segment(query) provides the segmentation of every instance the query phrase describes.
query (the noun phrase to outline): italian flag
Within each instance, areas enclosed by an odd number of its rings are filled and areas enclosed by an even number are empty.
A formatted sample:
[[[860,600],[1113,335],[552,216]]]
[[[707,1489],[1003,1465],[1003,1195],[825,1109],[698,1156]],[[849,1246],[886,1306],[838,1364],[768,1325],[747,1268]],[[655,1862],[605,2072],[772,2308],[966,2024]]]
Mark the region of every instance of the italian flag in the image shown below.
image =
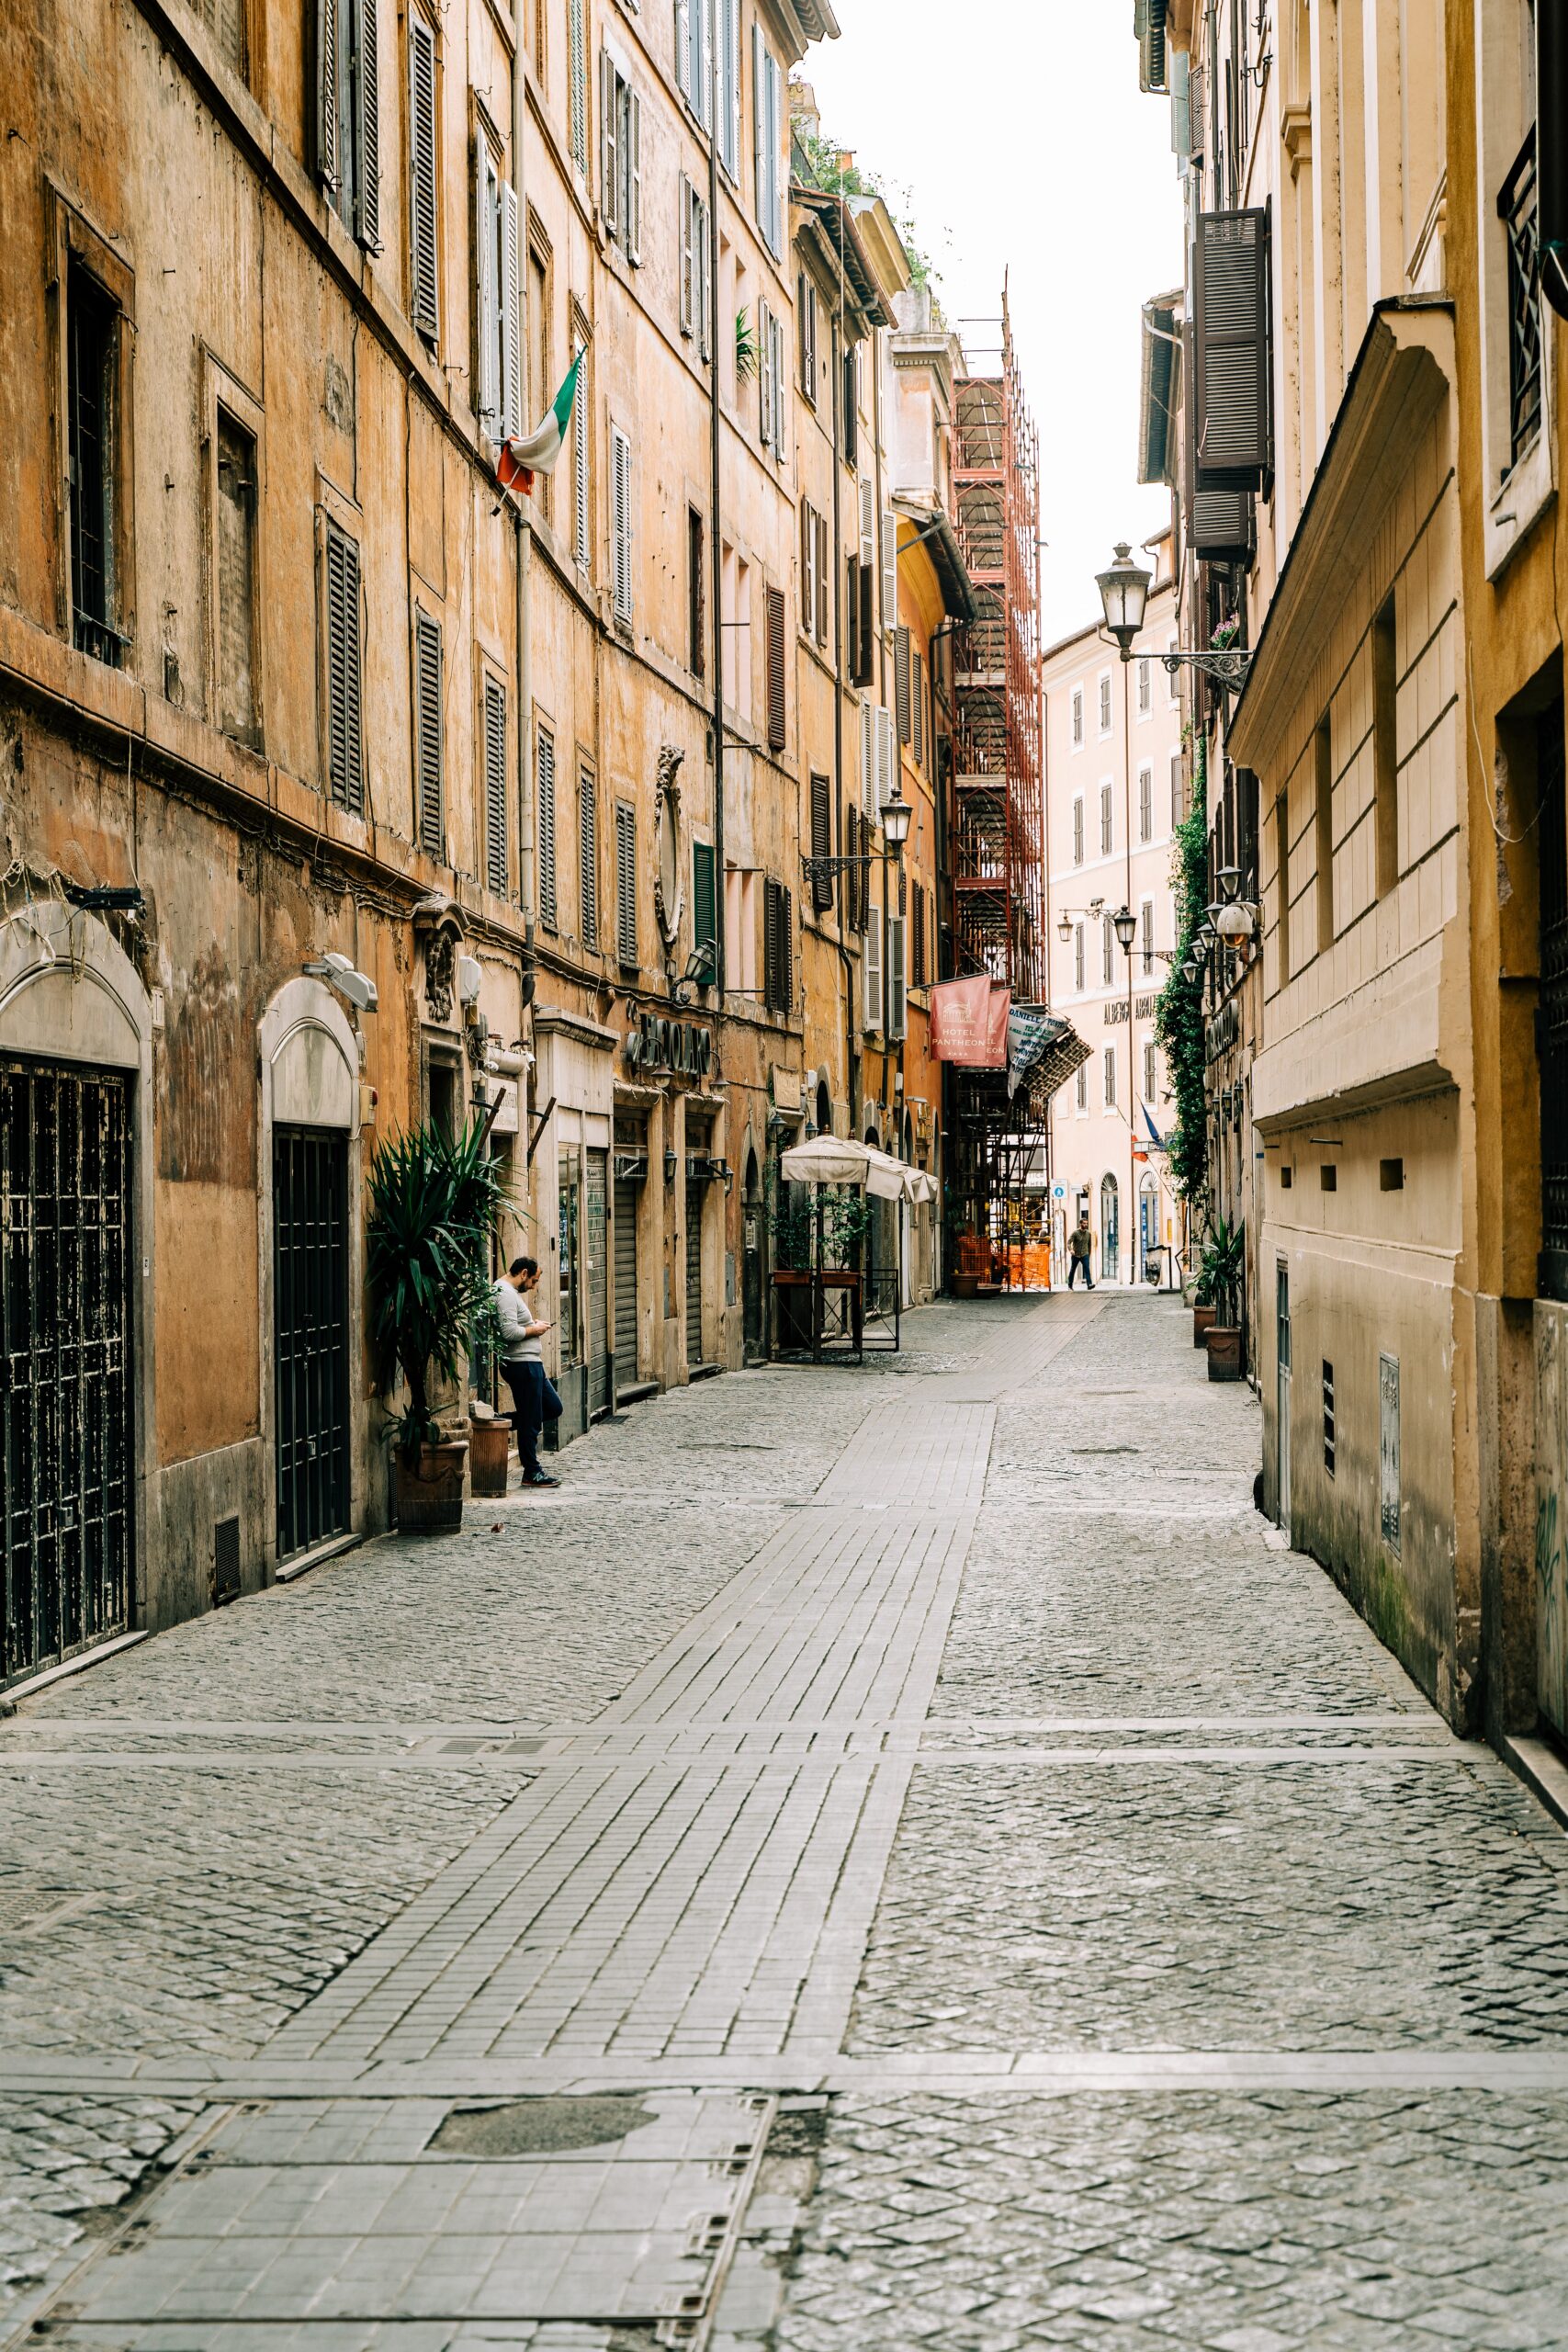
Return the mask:
[[[503,490],[531,494],[536,474],[552,474],[563,445],[575,399],[583,352],[580,348],[552,403],[533,433],[526,436],[511,438],[502,443],[497,476]]]

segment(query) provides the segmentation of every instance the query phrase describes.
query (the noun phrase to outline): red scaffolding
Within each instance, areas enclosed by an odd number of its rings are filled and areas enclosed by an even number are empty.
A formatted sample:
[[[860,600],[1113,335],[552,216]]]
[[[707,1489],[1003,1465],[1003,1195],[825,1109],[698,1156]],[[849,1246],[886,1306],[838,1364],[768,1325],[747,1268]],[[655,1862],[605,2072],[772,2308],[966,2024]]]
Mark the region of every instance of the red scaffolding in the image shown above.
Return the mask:
[[[954,636],[954,731],[950,822],[953,970],[959,978],[984,972],[1010,988],[1015,1005],[1044,1008],[1047,980],[1043,869],[1043,710],[1039,672],[1039,481],[1037,436],[1023,395],[1004,290],[995,370],[965,373],[955,384],[953,474],[958,532],[979,610]],[[1048,1092],[1041,1077],[1010,1093],[1006,1073],[960,1069],[953,1072],[951,1267],[987,1280],[1019,1281],[1043,1199]]]

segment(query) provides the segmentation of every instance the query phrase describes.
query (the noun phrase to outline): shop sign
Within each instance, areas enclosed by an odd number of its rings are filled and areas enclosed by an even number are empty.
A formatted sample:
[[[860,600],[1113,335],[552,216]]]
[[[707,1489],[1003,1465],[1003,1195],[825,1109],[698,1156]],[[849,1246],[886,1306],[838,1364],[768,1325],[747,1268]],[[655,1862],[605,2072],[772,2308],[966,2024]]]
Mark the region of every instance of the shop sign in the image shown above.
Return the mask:
[[[1127,1000],[1124,997],[1106,1002],[1104,1019],[1107,1025],[1126,1022],[1127,1016]],[[1141,1021],[1154,1018],[1158,998],[1152,993],[1137,998],[1134,1002],[1134,1018]]]
[[[626,1046],[627,1067],[633,1071],[668,1072],[694,1079],[706,1079],[712,1067],[713,1032],[708,1028],[673,1022],[656,1014],[643,1013],[637,1024],[628,1032]]]
[[[942,983],[931,989],[930,1046],[935,1058],[968,1068],[1006,1069],[1008,1062],[1008,1018],[1010,1008],[1010,990],[982,974],[975,978]]]
[[[1205,1059],[1211,1064],[1238,1041],[1240,1023],[1237,1000],[1233,997],[1223,1005],[1214,1018],[1207,1023]]]

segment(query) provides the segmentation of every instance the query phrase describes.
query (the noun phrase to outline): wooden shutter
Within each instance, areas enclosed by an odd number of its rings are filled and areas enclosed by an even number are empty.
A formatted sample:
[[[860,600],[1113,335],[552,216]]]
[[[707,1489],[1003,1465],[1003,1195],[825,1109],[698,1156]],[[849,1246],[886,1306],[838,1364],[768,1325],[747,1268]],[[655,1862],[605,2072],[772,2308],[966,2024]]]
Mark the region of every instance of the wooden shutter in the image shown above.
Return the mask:
[[[498,185],[501,286],[500,290],[501,427],[503,436],[518,436],[532,421],[525,418],[520,237],[520,208],[514,187],[502,182]]]
[[[892,713],[879,705],[875,711],[875,752],[874,811],[878,812],[893,796],[898,775],[898,752]]]
[[[861,820],[859,810],[852,805],[846,808],[844,819],[844,852],[846,861],[843,886],[843,916],[846,928],[858,931],[861,874],[857,861],[860,853]]]
[[[716,862],[713,845],[701,842],[693,842],[693,933],[694,949],[700,952],[706,947],[716,959],[717,922],[716,917]]]
[[[569,135],[572,158],[579,170],[586,174],[588,166],[587,99],[583,0],[569,0]]]
[[[705,604],[706,569],[705,520],[695,508],[688,508],[688,596],[689,659],[691,671],[699,680],[705,675],[706,636]]]
[[[782,588],[767,588],[768,732],[770,747],[777,752],[784,749],[786,739],[785,665],[786,624],[785,599]]]
[[[917,883],[911,888],[910,985],[924,988],[929,982],[927,913],[927,899],[923,886]]]
[[[781,1003],[778,1009],[786,1016],[792,1014],[794,1007],[794,919],[793,892],[786,885],[780,891],[782,971]]]
[[[487,675],[483,688],[484,784],[488,881],[491,891],[500,896],[506,896],[509,885],[507,830],[506,691],[500,682]]]
[[[882,940],[882,909],[868,902],[865,907],[863,923],[865,944],[863,963],[863,1027],[869,1031],[879,1031],[883,1025]]]
[[[358,547],[329,520],[325,531],[326,605],[327,758],[329,796],[339,805],[358,813],[363,808],[362,637],[360,567]]]
[[[770,877],[763,880],[763,977],[762,1000],[765,1009],[778,1010],[780,962],[780,922],[779,886]]]
[[[910,630],[900,625],[894,632],[895,667],[895,702],[899,742],[908,745],[911,741],[911,720],[910,703],[911,683],[910,668],[911,642]]]
[[[637,941],[636,891],[636,812],[634,807],[621,801],[616,804],[616,933],[618,962],[627,969],[636,968],[637,962]]]
[[[477,292],[476,296],[477,406],[481,428],[494,438],[502,434],[501,338],[498,327],[499,290],[496,284],[498,187],[495,168],[482,133],[475,145],[474,198]]]
[[[1073,801],[1073,864],[1079,866],[1084,863],[1085,850],[1085,811],[1081,795]]]
[[[683,96],[691,103],[694,96],[692,19],[692,0],[675,0],[675,50],[677,84]]]
[[[800,505],[800,616],[802,627],[808,634],[812,628],[815,602],[815,560],[816,540],[812,519],[813,511],[808,502],[802,500]]]
[[[830,780],[827,775],[813,772],[809,781],[810,854],[814,862],[831,860],[832,854],[832,818]],[[811,881],[812,905],[819,913],[833,904],[833,877],[829,870],[813,871]]]
[[[245,69],[245,11],[243,0],[199,0],[199,14],[213,34],[219,55],[243,78]]]
[[[357,70],[355,91],[355,121],[359,163],[357,236],[361,243],[373,252],[379,252],[379,148],[378,26],[376,0],[357,0],[355,18]]]
[[[869,475],[859,481],[860,562],[867,568],[874,566],[876,559],[874,483]]]
[[[316,175],[329,190],[335,191],[340,184],[337,97],[339,9],[343,0],[317,0],[316,74]]]
[[[422,848],[437,860],[444,856],[442,685],[443,650],[440,625],[429,615],[415,607],[415,768],[418,838]]]
[[[732,181],[739,175],[740,107],[739,44],[739,0],[718,0],[719,75],[720,117],[717,127],[720,161]]]
[[[882,622],[885,629],[892,629],[897,622],[897,574],[898,522],[896,514],[888,510],[883,514],[881,526],[882,605]]]
[[[627,260],[635,266],[640,264],[640,216],[642,186],[640,161],[640,96],[627,85],[624,92],[626,106],[622,132],[625,148],[625,249]]]
[[[596,779],[591,769],[580,768],[579,797],[580,932],[583,945],[597,947],[599,932],[598,901],[598,843]]]
[[[917,763],[923,766],[925,762],[925,718],[926,677],[924,662],[918,650],[912,655],[912,694],[911,697],[912,749]]]
[[[816,519],[817,541],[817,634],[818,641],[824,647],[828,645],[829,629],[829,529],[826,518],[818,514]]]
[[[904,916],[890,916],[886,923],[888,1007],[888,1035],[889,1042],[905,1037],[908,1026],[908,989],[906,943],[907,924]]]
[[[698,29],[698,37],[694,45],[694,72],[695,79],[695,110],[704,129],[711,128],[711,112],[715,0],[694,0],[694,22]]]
[[[771,344],[771,376],[773,401],[772,445],[775,458],[781,465],[785,458],[785,404],[787,390],[787,377],[784,363],[784,340],[783,321],[770,311],[769,330]]]
[[[537,857],[540,920],[553,932],[558,926],[556,831],[556,767],[554,738],[547,729],[538,726],[536,743],[537,810]]]
[[[590,456],[590,395],[586,355],[581,355],[574,398],[571,423],[573,452],[574,551],[577,563],[585,570],[591,569],[592,558]]]
[[[1104,784],[1100,789],[1100,851],[1102,854],[1109,854],[1113,847],[1113,825],[1112,787]]]
[[[863,814],[874,820],[878,805],[876,773],[876,710],[868,698],[863,695],[860,707],[860,798]]]
[[[765,185],[765,152],[766,148],[763,59],[766,53],[761,24],[754,21],[752,28],[753,72],[752,82],[754,150],[754,199],[755,214],[760,229],[763,220],[766,197]]]
[[[435,46],[434,33],[417,11],[410,18],[410,193],[411,213],[411,314],[415,327],[433,340],[438,332],[438,288],[436,233]]]
[[[694,203],[696,217],[696,334],[701,357],[705,364],[711,358],[712,307],[712,232],[709,210],[705,200],[696,197]]]
[[[1197,487],[1205,490],[1258,490],[1271,466],[1269,383],[1269,242],[1267,211],[1258,209],[1235,212],[1200,214],[1197,226],[1194,296],[1196,353]]]
[[[616,618],[629,623],[633,612],[632,580],[631,455],[629,439],[618,427],[612,427],[612,527],[614,567],[613,590],[614,610]]]
[[[601,122],[601,180],[600,216],[605,233],[612,241],[619,238],[621,228],[620,111],[617,101],[617,73],[608,49],[601,50],[600,96]]]
[[[854,673],[856,684],[868,684],[874,673],[874,613],[871,566],[862,564],[859,569],[858,656]]]
[[[845,610],[848,673],[852,682],[858,683],[860,679],[858,654],[860,625],[860,599],[861,568],[852,552],[847,560]]]
[[[681,173],[679,184],[679,222],[680,243],[679,281],[679,322],[681,334],[690,336],[694,331],[697,303],[696,291],[697,271],[695,236],[694,190],[686,174]]]
[[[773,428],[774,404],[773,390],[773,347],[771,313],[768,305],[760,301],[758,305],[758,372],[760,408],[760,438],[764,447],[771,446]]]
[[[845,464],[852,469],[858,462],[858,384],[856,354],[852,346],[843,353],[842,365],[841,449]]]

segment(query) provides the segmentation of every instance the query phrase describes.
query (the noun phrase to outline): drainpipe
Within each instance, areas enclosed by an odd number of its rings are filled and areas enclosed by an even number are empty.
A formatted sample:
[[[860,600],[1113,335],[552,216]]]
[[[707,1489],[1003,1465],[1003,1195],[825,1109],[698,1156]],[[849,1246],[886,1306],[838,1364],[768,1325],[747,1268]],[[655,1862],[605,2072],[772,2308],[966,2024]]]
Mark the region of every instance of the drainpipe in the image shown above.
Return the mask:
[[[708,176],[710,308],[710,390],[712,604],[714,678],[713,690],[714,773],[712,821],[715,875],[715,1005],[722,1016],[727,967],[723,675],[725,642],[722,608],[722,566],[720,509],[721,475],[720,331],[717,126],[718,82],[718,28],[710,28]]]
[[[834,739],[835,837],[841,854],[845,834],[843,761],[843,695],[846,688],[843,616],[843,555],[841,527],[842,350],[840,344],[842,307],[832,312],[830,330],[832,508],[834,566],[835,664]],[[846,1035],[846,1078],[852,1133],[859,1135],[861,1110],[857,1082],[854,967],[846,944],[844,932],[844,901],[849,872],[840,873],[836,911],[838,953],[843,975]]]
[[[519,886],[525,925],[522,978],[524,1011],[529,1012],[536,978],[536,899],[535,816],[531,767],[532,663],[531,657],[531,524],[521,500],[514,508],[515,550],[515,622],[518,711],[516,718],[518,794]],[[512,160],[521,232],[525,234],[525,141],[527,107],[525,63],[521,41],[513,56],[512,82]]]

